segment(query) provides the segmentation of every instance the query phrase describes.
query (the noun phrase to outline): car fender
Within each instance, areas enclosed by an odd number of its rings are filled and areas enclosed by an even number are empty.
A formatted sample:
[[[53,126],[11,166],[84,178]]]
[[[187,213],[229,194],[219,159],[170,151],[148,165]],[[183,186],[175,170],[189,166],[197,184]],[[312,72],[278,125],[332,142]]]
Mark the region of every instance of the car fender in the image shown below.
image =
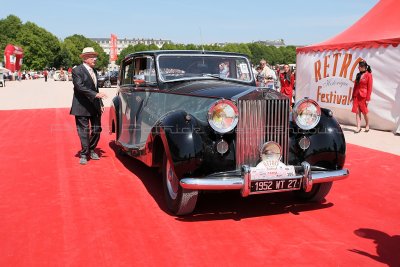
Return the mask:
[[[168,158],[173,164],[175,172],[179,178],[184,174],[191,173],[200,165],[200,161],[202,150],[202,139],[200,135],[201,127],[196,118],[193,116],[183,111],[176,111],[166,114],[159,122],[156,126],[156,131],[161,138],[165,152]]]
[[[331,111],[328,109],[322,109],[320,121],[317,126],[313,129],[305,131],[295,126],[291,127],[292,132],[290,136],[289,164],[293,164],[296,162],[306,161],[313,165],[331,169],[339,169],[343,168],[345,162],[346,144],[343,132],[339,124],[333,116]],[[302,138],[308,138],[310,142],[309,148],[305,150],[301,149],[299,143]]]

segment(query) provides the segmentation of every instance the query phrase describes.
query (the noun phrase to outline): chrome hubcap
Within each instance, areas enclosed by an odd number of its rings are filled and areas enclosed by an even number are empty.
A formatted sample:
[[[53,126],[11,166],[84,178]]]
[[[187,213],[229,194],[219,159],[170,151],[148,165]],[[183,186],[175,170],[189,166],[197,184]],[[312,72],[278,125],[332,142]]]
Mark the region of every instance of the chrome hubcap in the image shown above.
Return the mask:
[[[172,199],[176,199],[178,190],[178,180],[174,173],[170,163],[171,162],[167,161],[166,172],[166,180],[168,192],[170,196]]]

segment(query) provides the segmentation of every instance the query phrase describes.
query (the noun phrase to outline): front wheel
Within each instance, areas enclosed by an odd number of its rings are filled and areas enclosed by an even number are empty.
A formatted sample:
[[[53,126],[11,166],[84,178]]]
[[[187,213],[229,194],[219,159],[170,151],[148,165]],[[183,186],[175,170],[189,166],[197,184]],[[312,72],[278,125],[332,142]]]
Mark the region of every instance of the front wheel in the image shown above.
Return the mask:
[[[164,193],[168,209],[172,212],[177,215],[183,215],[191,213],[194,209],[197,201],[198,195],[198,190],[190,190],[184,189],[179,185],[179,180],[174,171],[173,166],[170,161],[164,153],[162,169],[163,183]]]
[[[324,183],[314,184],[310,192],[305,192],[304,190],[294,191],[295,196],[299,199],[306,201],[315,202],[322,202],[325,198],[325,196],[329,193],[332,186],[333,182],[326,182],[328,183]]]

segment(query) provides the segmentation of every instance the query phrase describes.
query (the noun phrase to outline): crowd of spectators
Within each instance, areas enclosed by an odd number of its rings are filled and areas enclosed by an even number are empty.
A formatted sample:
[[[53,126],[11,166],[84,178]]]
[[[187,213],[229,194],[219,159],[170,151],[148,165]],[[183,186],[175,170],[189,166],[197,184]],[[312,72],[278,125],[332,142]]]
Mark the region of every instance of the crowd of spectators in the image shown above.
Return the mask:
[[[56,80],[60,80],[64,81],[71,80],[70,77],[72,74],[72,68],[67,68],[69,69],[65,72],[61,66],[60,70],[55,69],[57,68],[45,69],[38,71],[33,70],[29,71],[23,70],[19,70],[14,72],[10,71],[6,72],[3,73],[3,79],[6,80],[12,81],[13,80],[15,81],[30,80],[42,78],[47,82],[47,79],[50,78]],[[62,75],[59,77],[54,77],[57,75]]]
[[[294,102],[295,78],[295,68],[290,66],[289,64],[277,64],[274,66],[269,65],[265,59],[261,59],[259,65],[255,68],[254,72],[256,80],[257,87],[264,87],[278,91],[285,95],[289,97],[291,104]]]

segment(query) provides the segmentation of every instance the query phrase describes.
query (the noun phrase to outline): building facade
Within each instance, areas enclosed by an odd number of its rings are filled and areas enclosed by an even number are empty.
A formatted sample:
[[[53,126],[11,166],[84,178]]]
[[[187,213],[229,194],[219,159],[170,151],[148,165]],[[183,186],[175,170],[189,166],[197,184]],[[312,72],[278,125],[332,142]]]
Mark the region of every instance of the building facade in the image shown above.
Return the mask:
[[[166,43],[168,44],[172,43],[171,40],[153,39],[136,38],[130,39],[125,38],[123,39],[117,39],[117,55],[119,55],[121,51],[130,45],[135,46],[133,45],[142,44],[148,45],[153,44],[160,48]],[[110,53],[110,38],[89,38],[99,44],[103,49],[105,53],[109,55]]]

